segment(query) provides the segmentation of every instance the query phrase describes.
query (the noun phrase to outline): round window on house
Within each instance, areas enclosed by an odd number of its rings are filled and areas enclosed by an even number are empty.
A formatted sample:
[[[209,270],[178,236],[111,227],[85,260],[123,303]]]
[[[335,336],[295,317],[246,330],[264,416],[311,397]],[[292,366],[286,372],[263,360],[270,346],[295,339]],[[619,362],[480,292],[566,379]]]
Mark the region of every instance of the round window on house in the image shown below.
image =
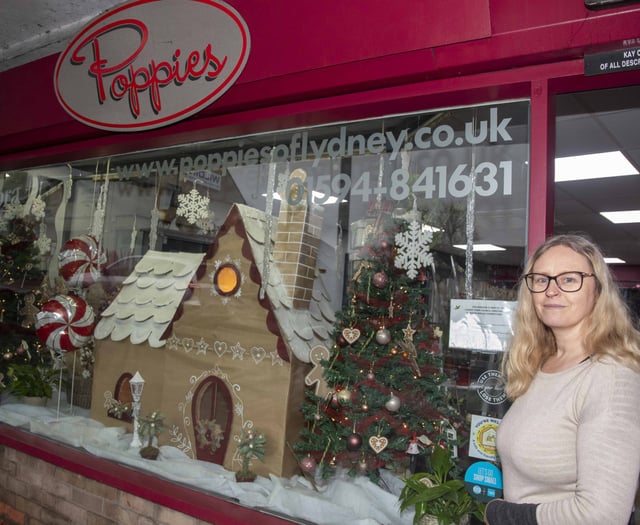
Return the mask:
[[[234,295],[239,289],[241,282],[241,275],[238,269],[232,264],[223,264],[216,271],[213,278],[213,283],[219,295],[224,296]]]

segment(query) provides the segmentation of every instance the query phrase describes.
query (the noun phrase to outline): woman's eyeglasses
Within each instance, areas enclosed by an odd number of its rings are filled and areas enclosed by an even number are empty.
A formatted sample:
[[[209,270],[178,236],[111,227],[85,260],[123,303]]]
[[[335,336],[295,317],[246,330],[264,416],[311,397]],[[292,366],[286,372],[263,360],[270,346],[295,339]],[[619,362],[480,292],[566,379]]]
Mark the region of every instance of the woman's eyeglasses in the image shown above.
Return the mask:
[[[555,281],[560,290],[566,292],[577,292],[582,288],[585,277],[595,277],[595,274],[573,271],[569,272],[564,272],[554,276],[538,273],[527,273],[523,277],[528,288],[532,293],[541,293],[546,291],[550,285],[551,281]]]

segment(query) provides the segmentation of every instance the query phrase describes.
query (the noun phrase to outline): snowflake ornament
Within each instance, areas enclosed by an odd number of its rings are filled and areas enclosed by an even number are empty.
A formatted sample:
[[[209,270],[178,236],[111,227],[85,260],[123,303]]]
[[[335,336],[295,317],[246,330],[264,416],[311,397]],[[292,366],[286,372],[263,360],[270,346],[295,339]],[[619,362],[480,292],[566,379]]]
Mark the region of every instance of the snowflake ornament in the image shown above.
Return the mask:
[[[49,237],[47,237],[45,233],[41,232],[39,236],[35,242],[34,241],[34,246],[37,248],[40,255],[45,255],[51,251],[51,247],[52,241]]]
[[[209,215],[209,210],[208,208],[210,200],[208,196],[201,195],[195,187],[187,194],[182,194],[178,195],[178,201],[179,205],[176,214],[186,218],[188,223],[194,225],[199,219],[207,219]]]
[[[33,202],[31,208],[31,213],[36,219],[41,220],[45,217],[46,204],[40,196],[37,196]]]
[[[24,206],[19,203],[12,202],[6,205],[4,211],[4,217],[7,221],[24,215]]]
[[[196,226],[206,234],[209,234],[214,231],[216,226],[214,220],[216,215],[212,212],[206,214],[206,216],[198,218],[196,222]]]
[[[422,224],[417,221],[411,221],[406,231],[395,234],[395,242],[397,246],[397,254],[394,260],[395,267],[406,270],[407,275],[411,280],[418,276],[419,269],[433,263],[433,257],[429,250],[431,240],[433,235],[432,231],[424,228]]]

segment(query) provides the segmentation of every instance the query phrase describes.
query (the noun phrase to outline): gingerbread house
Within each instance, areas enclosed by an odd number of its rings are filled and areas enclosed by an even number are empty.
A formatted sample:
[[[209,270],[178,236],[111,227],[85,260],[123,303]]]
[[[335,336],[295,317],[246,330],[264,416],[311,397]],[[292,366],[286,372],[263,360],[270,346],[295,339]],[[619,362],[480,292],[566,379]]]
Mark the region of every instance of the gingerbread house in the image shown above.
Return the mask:
[[[335,319],[332,305],[315,267],[322,219],[320,208],[302,203],[293,206],[283,202],[277,218],[243,205],[234,204],[207,254],[148,252],[137,265],[95,327],[96,355],[91,417],[108,425],[121,425],[117,410],[131,401],[129,379],[138,371],[145,380],[140,415],[159,410],[165,417],[166,426],[159,443],[176,446],[192,458],[218,463],[230,470],[239,470],[238,442],[250,428],[264,433],[267,441],[265,463],[254,461],[251,468],[259,474],[292,475],[298,466],[288,444],[294,442],[303,422],[300,410],[313,349],[327,347]]]

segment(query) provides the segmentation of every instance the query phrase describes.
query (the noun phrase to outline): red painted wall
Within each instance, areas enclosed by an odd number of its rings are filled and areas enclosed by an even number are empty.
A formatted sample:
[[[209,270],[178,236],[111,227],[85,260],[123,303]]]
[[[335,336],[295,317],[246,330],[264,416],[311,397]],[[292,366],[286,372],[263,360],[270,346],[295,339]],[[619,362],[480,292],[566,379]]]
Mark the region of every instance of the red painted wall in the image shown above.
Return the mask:
[[[69,160],[234,133],[259,131],[255,123],[261,120],[266,128],[300,125],[299,115],[314,113],[317,120],[344,119],[344,101],[335,113],[320,101],[358,92],[357,104],[376,101],[373,89],[392,88],[397,101],[403,99],[403,88],[411,94],[411,86],[420,86],[424,95],[429,95],[432,80],[457,78],[468,75],[581,58],[586,51],[597,50],[636,37],[640,21],[640,5],[593,11],[586,9],[581,0],[522,2],[510,0],[432,0],[428,2],[371,0],[295,2],[295,10],[290,0],[229,0],[245,19],[251,31],[252,49],[247,67],[234,87],[210,107],[189,120],[164,129],[124,136],[92,129],[71,119],[60,107],[53,92],[53,71],[56,55],[0,74],[0,169],[6,169]],[[481,98],[488,100],[506,95],[498,89],[484,88]],[[454,104],[473,103],[473,98],[451,97]],[[443,97],[423,100],[425,104],[442,104]],[[509,82],[528,82],[531,78],[512,76]]]

